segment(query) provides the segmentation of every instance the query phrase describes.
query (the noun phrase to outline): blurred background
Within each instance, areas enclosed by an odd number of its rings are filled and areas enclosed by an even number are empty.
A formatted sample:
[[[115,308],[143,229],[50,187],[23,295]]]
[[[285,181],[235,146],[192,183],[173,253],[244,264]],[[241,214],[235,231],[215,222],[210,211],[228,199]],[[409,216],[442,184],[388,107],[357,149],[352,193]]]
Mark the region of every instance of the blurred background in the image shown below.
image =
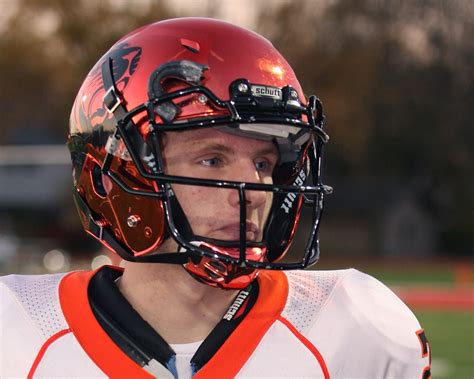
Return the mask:
[[[143,24],[171,17],[198,16],[220,18],[254,30],[269,38],[292,65],[307,94],[315,94],[323,100],[331,140],[326,149],[324,172],[325,183],[335,187],[334,194],[328,197],[321,232],[322,255],[316,269],[357,267],[383,280],[415,310],[426,330],[434,352],[433,375],[439,378],[474,378],[473,193],[473,124],[474,1],[468,0],[435,1],[353,0],[260,0],[219,1],[207,0],[0,0],[0,114],[3,120],[0,135],[0,273],[46,273],[96,267],[111,260],[98,244],[82,231],[71,196],[72,185],[69,157],[65,146],[70,108],[80,85],[94,63],[119,37]]]

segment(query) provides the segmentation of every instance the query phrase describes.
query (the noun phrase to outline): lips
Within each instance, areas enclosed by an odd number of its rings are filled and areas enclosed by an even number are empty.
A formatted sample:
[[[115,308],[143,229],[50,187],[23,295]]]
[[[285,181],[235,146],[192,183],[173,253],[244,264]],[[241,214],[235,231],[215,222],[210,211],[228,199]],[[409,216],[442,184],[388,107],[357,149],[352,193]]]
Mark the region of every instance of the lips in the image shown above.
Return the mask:
[[[217,229],[211,233],[212,237],[211,238],[219,239],[223,240],[236,241],[240,240],[240,223],[233,223],[232,224],[228,224],[224,226]],[[249,241],[256,242],[259,237],[259,229],[256,224],[251,222],[246,222],[246,240]]]

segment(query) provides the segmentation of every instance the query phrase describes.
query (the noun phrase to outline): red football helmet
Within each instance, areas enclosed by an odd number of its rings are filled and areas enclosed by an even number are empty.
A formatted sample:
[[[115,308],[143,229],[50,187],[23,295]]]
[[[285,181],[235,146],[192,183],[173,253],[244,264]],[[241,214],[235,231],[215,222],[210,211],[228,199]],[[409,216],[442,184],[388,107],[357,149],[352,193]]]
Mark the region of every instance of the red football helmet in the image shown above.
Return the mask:
[[[322,105],[315,96],[306,99],[292,69],[271,43],[258,34],[222,21],[200,18],[183,18],[158,22],[133,31],[117,42],[90,71],[78,93],[71,113],[68,145],[72,156],[75,200],[84,229],[127,261],[181,263],[193,276],[211,285],[227,288],[243,288],[254,279],[259,269],[286,269],[303,268],[316,262],[319,256],[318,233],[323,197],[331,189],[320,182],[322,148],[328,137],[324,131]],[[215,180],[167,175],[163,162],[160,142],[162,133],[197,128],[211,128],[252,138],[266,139],[278,146],[279,160],[273,172],[273,184],[264,184]],[[175,183],[188,185],[217,187],[237,191],[240,199],[240,241],[221,241],[195,235],[173,191]],[[246,241],[246,191],[267,191],[272,193],[272,206],[266,224],[262,241]],[[279,262],[291,245],[303,202],[313,205],[313,225],[304,254],[299,262],[287,263]],[[160,247],[167,238],[173,238],[180,247],[178,252],[161,252]]]

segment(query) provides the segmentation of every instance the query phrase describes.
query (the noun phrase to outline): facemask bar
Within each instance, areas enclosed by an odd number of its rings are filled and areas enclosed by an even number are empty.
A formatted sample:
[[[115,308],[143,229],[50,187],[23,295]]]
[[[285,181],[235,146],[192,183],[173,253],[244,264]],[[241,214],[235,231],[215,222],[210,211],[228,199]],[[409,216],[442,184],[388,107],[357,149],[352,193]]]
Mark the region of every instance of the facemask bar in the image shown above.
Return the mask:
[[[154,192],[133,189],[126,185],[110,168],[114,155],[112,151],[107,152],[101,171],[127,193],[142,196],[159,198],[163,200],[169,231],[175,240],[186,249],[199,256],[214,258],[243,267],[256,268],[287,269],[303,268],[317,260],[319,250],[317,236],[322,210],[322,202],[324,194],[332,192],[331,188],[320,183],[320,173],[322,146],[329,139],[323,128],[323,116],[321,103],[315,96],[310,97],[308,106],[295,105],[293,100],[290,110],[295,114],[306,114],[308,123],[297,118],[277,116],[273,114],[260,114],[255,109],[249,116],[244,108],[240,109],[233,100],[225,101],[218,98],[208,88],[198,85],[164,94],[158,98],[153,98],[129,112],[125,109],[121,95],[115,85],[112,72],[112,60],[108,59],[102,66],[104,85],[108,89],[104,98],[105,107],[117,120],[117,130],[111,138],[122,140],[138,170],[142,177],[156,182],[160,189]],[[313,178],[316,178],[316,185],[303,186],[283,185],[273,185],[201,179],[186,177],[164,175],[162,169],[151,173],[144,167],[142,159],[129,138],[130,133],[138,133],[132,119],[141,112],[147,112],[151,134],[157,131],[173,131],[236,123],[273,123],[286,125],[291,124],[307,130],[316,136],[316,146],[312,149],[314,153],[309,156]],[[302,262],[296,263],[275,263],[246,261],[246,190],[259,191],[270,191],[276,193],[291,193],[304,196],[307,203],[310,197],[317,197],[313,203],[313,225]],[[240,209],[240,235],[239,258],[217,254],[197,247],[185,239],[176,228],[170,204],[170,196],[173,196],[171,184],[181,184],[233,189],[239,191]],[[190,120],[184,123],[155,124],[155,110],[157,106],[177,98],[202,92],[218,108],[228,111],[229,115],[209,117],[205,119]],[[161,262],[173,262],[173,255],[181,263],[183,254],[171,253],[162,253],[140,257],[135,257],[130,251],[126,251],[126,259],[134,261]],[[317,111],[317,121],[313,116]]]
[[[322,202],[324,193],[330,193],[330,188],[324,185],[299,187],[293,186],[276,186],[252,183],[228,182],[162,175],[159,181],[163,189],[156,193],[134,190],[126,186],[113,172],[109,171],[109,176],[127,192],[145,196],[157,197],[163,200],[165,215],[170,233],[177,242],[187,250],[199,256],[206,256],[210,258],[218,258],[222,261],[244,267],[255,268],[288,269],[296,269],[305,267],[316,262],[319,254],[319,243],[316,239],[318,234],[319,224],[322,213]],[[303,258],[302,263],[284,263],[250,262],[246,260],[246,249],[251,245],[246,242],[246,190],[269,191],[286,194],[291,193],[302,194],[306,196],[316,197],[316,200],[311,202],[313,206],[313,225]],[[174,183],[189,185],[201,185],[235,190],[239,191],[240,209],[240,242],[238,259],[223,255],[218,255],[208,250],[204,250],[187,240],[179,231],[173,218],[171,197],[174,196],[171,185]],[[160,254],[141,257],[134,257],[133,261],[161,262],[166,261],[183,254],[169,253],[158,253]],[[311,147],[309,158],[313,178],[317,178],[320,155]],[[131,260],[130,255],[126,258]],[[134,151],[132,146],[130,151]]]
[[[210,251],[204,251],[197,246],[193,241],[189,241],[182,236],[175,224],[172,211],[170,205],[169,196],[165,202],[165,214],[173,236],[175,240],[187,250],[192,252],[198,255],[218,259],[226,263],[231,263],[243,267],[252,268],[285,270],[288,269],[300,269],[315,263],[319,257],[319,242],[317,239],[321,216],[322,216],[322,206],[324,193],[312,194],[317,198],[313,202],[313,211],[312,215],[313,221],[312,227],[302,260],[297,263],[263,262],[248,261],[245,256],[246,250],[250,244],[247,244],[245,236],[246,227],[245,223],[246,217],[245,197],[246,185],[251,183],[240,183],[239,188],[235,189],[239,191],[240,199],[240,233],[239,258],[234,258],[226,255],[216,254]],[[316,171],[316,165],[314,161],[311,165]],[[319,154],[315,152],[315,156],[308,158],[312,160]],[[170,184],[166,182],[165,186],[171,188]],[[220,241],[216,241],[217,246]],[[160,253],[156,258],[164,253]]]

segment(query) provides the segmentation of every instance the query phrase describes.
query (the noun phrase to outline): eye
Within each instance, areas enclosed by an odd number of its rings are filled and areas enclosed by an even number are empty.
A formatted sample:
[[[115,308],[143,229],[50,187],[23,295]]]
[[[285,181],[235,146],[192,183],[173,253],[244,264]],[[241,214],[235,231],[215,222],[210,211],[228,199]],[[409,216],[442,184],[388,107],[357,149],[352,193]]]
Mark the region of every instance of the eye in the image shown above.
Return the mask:
[[[208,167],[216,167],[220,165],[222,163],[220,159],[216,157],[211,157],[213,158],[204,159],[199,162],[202,165]]]
[[[257,161],[255,162],[255,166],[258,171],[267,172],[272,171],[273,169],[272,165],[266,160],[260,160],[262,161]]]

